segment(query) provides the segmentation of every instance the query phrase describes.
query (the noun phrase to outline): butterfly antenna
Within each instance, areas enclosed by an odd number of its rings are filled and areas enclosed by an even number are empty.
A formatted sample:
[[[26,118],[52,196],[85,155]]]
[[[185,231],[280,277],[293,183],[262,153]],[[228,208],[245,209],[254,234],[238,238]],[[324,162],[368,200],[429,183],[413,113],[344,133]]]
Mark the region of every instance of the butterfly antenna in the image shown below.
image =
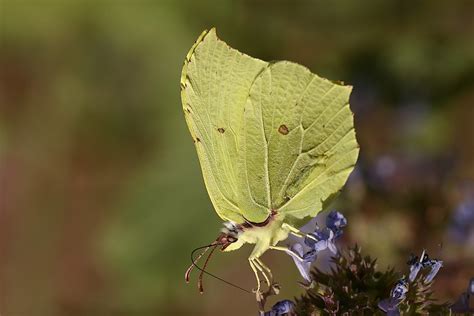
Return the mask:
[[[244,288],[223,279],[213,274],[206,271],[205,270],[206,265],[209,260],[212,253],[209,255],[203,268],[202,268],[197,265],[197,261],[212,247],[215,246],[212,251],[212,252],[218,247],[216,246],[224,245],[224,243],[220,243],[214,242],[214,243],[194,249],[191,253],[191,260],[192,264],[186,272],[185,278],[189,279],[189,275],[193,268],[194,267],[200,271],[201,271],[200,276],[201,281],[200,282],[200,287],[199,289],[202,294],[202,274],[206,274],[226,284],[243,291],[251,294],[252,292]],[[194,254],[201,249],[205,249],[202,253],[201,252],[195,260]]]
[[[204,292],[203,283],[203,275],[208,263],[214,252],[217,247],[217,245],[215,245],[207,257],[205,262],[203,268],[202,268],[198,278],[198,288],[201,294]]]
[[[196,264],[201,258],[210,248],[212,245],[213,244],[197,248],[194,251],[193,249],[193,253],[198,250],[205,248],[205,250],[200,253],[194,261],[192,257],[192,263],[185,273],[185,279],[186,283],[189,283],[190,275],[190,274],[195,266],[196,266]]]

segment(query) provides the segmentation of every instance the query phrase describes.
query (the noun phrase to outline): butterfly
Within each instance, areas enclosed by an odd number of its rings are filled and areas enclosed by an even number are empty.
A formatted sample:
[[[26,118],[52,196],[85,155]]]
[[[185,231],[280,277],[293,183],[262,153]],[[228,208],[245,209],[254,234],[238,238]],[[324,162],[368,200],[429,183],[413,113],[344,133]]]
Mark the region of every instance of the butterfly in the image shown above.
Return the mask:
[[[246,243],[256,244],[248,259],[249,264],[257,279],[257,298],[261,297],[260,280],[264,280],[269,287],[273,282],[272,272],[259,258],[269,249],[288,251],[276,245],[291,234],[301,237],[308,236],[297,229],[326,207],[342,188],[355,165],[359,152],[349,100],[352,87],[317,76],[304,66],[288,61],[267,62],[251,57],[232,48],[219,38],[214,28],[201,34],[186,56],[180,81],[182,104],[186,121],[196,149],[208,193],[217,214],[225,221],[223,230],[216,240],[205,249],[214,251],[218,246],[224,251],[236,250]],[[194,264],[186,273],[187,280]]]

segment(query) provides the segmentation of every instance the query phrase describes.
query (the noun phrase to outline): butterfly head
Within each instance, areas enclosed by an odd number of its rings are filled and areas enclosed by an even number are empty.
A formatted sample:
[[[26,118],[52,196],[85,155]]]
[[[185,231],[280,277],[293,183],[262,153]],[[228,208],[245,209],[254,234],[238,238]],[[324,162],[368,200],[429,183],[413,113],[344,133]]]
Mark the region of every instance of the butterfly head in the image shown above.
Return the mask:
[[[241,225],[231,221],[228,221],[223,223],[224,227],[221,229],[221,233],[216,240],[216,242],[222,245],[221,250],[224,250],[232,244],[239,242],[239,238],[243,231],[243,227]]]
[[[208,274],[224,282],[234,286],[236,286],[210,273],[205,270],[207,265],[215,250],[219,248],[224,251],[226,248],[232,244],[236,244],[239,240],[239,237],[243,230],[242,226],[236,223],[232,222],[225,222],[224,227],[218,237],[211,244],[194,249],[191,254],[191,259],[192,263],[190,267],[186,270],[185,277],[186,282],[189,282],[190,275],[194,267],[195,267],[201,271],[199,275],[198,284],[199,290],[202,294],[204,290],[202,281],[204,273]],[[204,264],[202,268],[196,265],[197,263],[205,253],[207,253],[210,249],[210,252],[206,259]],[[194,253],[200,249],[205,249],[195,259],[194,257]]]

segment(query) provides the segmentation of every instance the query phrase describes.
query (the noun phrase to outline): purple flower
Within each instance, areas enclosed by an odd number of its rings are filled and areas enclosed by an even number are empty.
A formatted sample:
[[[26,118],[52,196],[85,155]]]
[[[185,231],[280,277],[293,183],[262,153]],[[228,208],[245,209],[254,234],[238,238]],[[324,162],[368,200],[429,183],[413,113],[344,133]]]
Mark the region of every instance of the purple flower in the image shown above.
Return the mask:
[[[303,255],[303,260],[306,262],[310,262],[310,263],[314,262],[317,258],[317,251],[313,249],[307,252]]]
[[[342,228],[344,228],[347,224],[347,219],[339,212],[335,211],[331,211],[328,215],[326,219],[326,227],[330,229],[334,232],[336,238],[342,235]]]
[[[395,309],[392,309],[388,310],[386,315],[389,316],[399,316],[400,314],[400,312],[397,306]]]
[[[391,292],[390,298],[383,300],[379,302],[378,307],[385,312],[390,316],[400,315],[399,311],[398,306],[406,297],[406,293],[408,292],[408,284],[406,280],[402,277],[395,285]]]
[[[302,244],[297,243],[290,247],[288,254],[292,257],[302,277],[308,282],[312,282],[310,274],[310,269],[312,262],[316,260],[317,252],[309,251],[306,255],[304,252],[304,248]],[[307,254],[311,253],[311,255]]]
[[[428,259],[427,261],[423,262],[423,266],[431,268],[431,270],[428,275],[424,278],[425,283],[431,283],[434,278],[439,271],[442,266],[442,262],[441,260],[433,259]]]
[[[391,292],[391,298],[393,298],[400,301],[404,300],[408,291],[408,284],[404,278],[402,278],[397,282]]]
[[[421,256],[421,260],[419,257],[412,254],[410,257],[409,261],[406,263],[411,266],[410,267],[409,281],[412,282],[416,279],[417,276],[420,271],[424,266],[424,261],[428,260],[428,256],[424,253],[426,252],[424,250]]]
[[[265,312],[264,316],[279,316],[287,314],[292,312],[295,306],[295,305],[292,301],[288,300],[283,300],[276,303],[269,312]]]
[[[416,278],[421,269],[425,269],[429,268],[430,272],[426,276],[424,279],[424,283],[431,283],[434,278],[439,271],[442,266],[442,261],[437,259],[430,259],[428,255],[424,250],[420,258],[417,256],[412,255],[410,260],[406,263],[410,265],[410,269],[409,282],[413,282]]]
[[[342,228],[347,225],[347,221],[343,215],[337,211],[333,211],[328,214],[326,221],[327,227],[322,229],[317,226],[314,232],[308,234],[304,237],[303,242],[297,243],[288,248],[287,252],[293,259],[301,275],[307,282],[311,283],[312,281],[309,271],[312,263],[317,259],[317,255],[322,251],[328,249],[334,254],[337,254],[337,248],[335,244],[335,239],[342,234]]]
[[[378,306],[381,310],[385,312],[387,316],[396,316],[400,315],[400,312],[398,306],[398,302],[393,299],[389,298],[391,299],[385,299],[379,302]]]
[[[416,279],[416,277],[423,266],[423,264],[419,262],[417,262],[410,266],[410,268],[409,281],[412,282]]]
[[[312,233],[305,237],[304,241],[307,246],[317,251],[317,252],[322,251],[329,248],[335,255],[337,253],[337,249],[334,243],[335,235],[332,230],[328,228],[322,229],[317,229]]]
[[[304,242],[307,246],[319,252],[324,250],[330,247],[335,249],[335,245],[334,247],[329,245],[330,244],[334,244],[334,233],[331,229],[327,228],[322,228],[324,229],[317,229],[312,233],[305,237]]]

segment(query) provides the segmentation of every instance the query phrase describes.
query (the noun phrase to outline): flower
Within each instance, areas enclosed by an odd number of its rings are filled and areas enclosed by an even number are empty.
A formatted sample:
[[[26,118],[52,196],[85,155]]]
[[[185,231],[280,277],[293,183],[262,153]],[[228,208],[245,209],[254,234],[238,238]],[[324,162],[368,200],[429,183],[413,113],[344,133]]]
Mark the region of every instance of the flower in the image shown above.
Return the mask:
[[[409,281],[412,282],[415,280],[418,274],[423,267],[423,263],[424,261],[427,257],[427,255],[425,255],[425,251],[424,250],[421,256],[421,260],[419,257],[412,254],[409,259],[407,263],[410,267]]]
[[[393,298],[400,301],[400,302],[404,300],[408,291],[408,285],[405,279],[403,278],[397,282],[395,286],[392,290],[391,294],[391,298]]]
[[[416,277],[423,266],[423,264],[419,262],[415,262],[414,264],[410,266],[410,268],[409,281],[412,282],[416,279]]]
[[[408,283],[405,278],[401,278],[395,285],[390,293],[390,297],[383,300],[379,302],[378,307],[390,316],[400,315],[400,310],[399,312],[398,306],[405,298],[408,291]]]
[[[344,228],[347,224],[347,219],[339,212],[335,211],[331,211],[328,215],[326,219],[326,227],[330,229],[334,232],[336,238],[342,235],[342,228]]]
[[[398,306],[406,297],[406,293],[408,292],[408,282],[402,277],[395,285],[391,292],[390,298],[383,300],[379,302],[378,307],[382,310],[387,313],[388,316],[393,316],[400,315],[399,311]]]
[[[290,313],[292,312],[295,306],[294,302],[293,302],[289,300],[283,300],[276,303],[269,312],[265,312],[264,316],[279,316]]]
[[[302,277],[311,284],[312,280],[310,274],[310,269],[311,265],[316,259],[317,255],[316,251],[310,251],[304,254],[304,249],[303,245],[297,243],[290,247],[288,254],[292,257]]]
[[[305,237],[304,242],[307,246],[313,249],[318,252],[329,248],[335,255],[337,253],[337,249],[334,243],[335,236],[334,231],[326,227],[327,228],[321,229],[317,229],[312,233],[309,234]]]
[[[398,303],[397,303],[392,299],[384,299],[386,300],[382,300],[378,305],[379,308],[385,312],[387,316],[399,316],[400,314],[399,308],[398,307]]]
[[[428,255],[424,250],[420,258],[417,256],[412,255],[407,263],[410,267],[409,282],[413,282],[416,278],[421,269],[429,268],[430,272],[425,276],[424,281],[426,283],[432,282],[434,278],[439,271],[442,266],[442,261],[437,259],[430,259]]]
[[[308,234],[304,237],[302,242],[297,242],[288,248],[287,252],[293,259],[301,275],[307,282],[311,283],[312,281],[309,271],[312,263],[317,259],[319,252],[329,249],[333,254],[337,254],[337,248],[335,244],[336,238],[342,234],[342,228],[347,225],[347,220],[342,214],[336,211],[331,211],[326,218],[326,223],[327,227],[321,229],[316,224],[316,229],[311,233]]]
[[[425,261],[424,260],[423,265],[424,267],[428,267],[432,269],[431,270],[428,275],[424,278],[425,283],[431,283],[434,278],[442,266],[443,261],[436,259],[429,259]]]

